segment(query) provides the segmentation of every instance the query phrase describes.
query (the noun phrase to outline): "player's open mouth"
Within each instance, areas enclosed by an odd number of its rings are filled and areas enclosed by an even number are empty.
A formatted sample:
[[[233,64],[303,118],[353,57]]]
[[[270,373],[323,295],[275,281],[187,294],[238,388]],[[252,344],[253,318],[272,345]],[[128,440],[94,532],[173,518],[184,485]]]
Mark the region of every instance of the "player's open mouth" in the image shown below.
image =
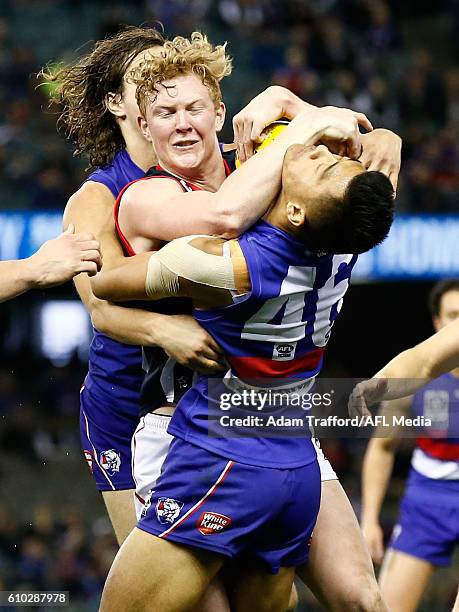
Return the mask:
[[[184,140],[186,141],[181,141],[173,144],[174,148],[177,148],[181,150],[186,150],[192,148],[199,141],[195,140]]]

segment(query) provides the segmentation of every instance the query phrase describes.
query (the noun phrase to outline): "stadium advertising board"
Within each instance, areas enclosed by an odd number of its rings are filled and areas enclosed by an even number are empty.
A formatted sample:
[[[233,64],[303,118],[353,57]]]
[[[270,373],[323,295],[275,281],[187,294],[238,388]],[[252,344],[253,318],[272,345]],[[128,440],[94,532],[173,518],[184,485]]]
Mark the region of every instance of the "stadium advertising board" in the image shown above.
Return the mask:
[[[417,280],[459,276],[459,215],[438,216],[430,215],[398,215],[388,238],[383,244],[360,257],[352,277],[364,281],[408,279]],[[28,257],[46,240],[59,234],[61,230],[62,217],[60,213],[49,211],[0,211],[0,260]]]

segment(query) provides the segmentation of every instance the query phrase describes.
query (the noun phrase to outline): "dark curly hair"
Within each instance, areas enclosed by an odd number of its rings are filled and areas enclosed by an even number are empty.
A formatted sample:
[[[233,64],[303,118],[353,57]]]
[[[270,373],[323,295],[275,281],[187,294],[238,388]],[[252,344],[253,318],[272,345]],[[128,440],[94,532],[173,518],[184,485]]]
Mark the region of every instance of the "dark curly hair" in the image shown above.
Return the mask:
[[[139,53],[154,46],[162,46],[166,40],[160,32],[150,27],[139,27],[129,26],[114,35],[96,43],[92,51],[70,66],[62,67],[56,71],[45,69],[40,73],[46,82],[57,84],[52,98],[63,106],[57,123],[58,128],[63,130],[66,136],[76,144],[75,155],[87,155],[91,168],[109,164],[117,152],[126,146],[118,125],[106,106],[105,100],[108,93],[121,94],[123,89],[123,78],[130,64]]]

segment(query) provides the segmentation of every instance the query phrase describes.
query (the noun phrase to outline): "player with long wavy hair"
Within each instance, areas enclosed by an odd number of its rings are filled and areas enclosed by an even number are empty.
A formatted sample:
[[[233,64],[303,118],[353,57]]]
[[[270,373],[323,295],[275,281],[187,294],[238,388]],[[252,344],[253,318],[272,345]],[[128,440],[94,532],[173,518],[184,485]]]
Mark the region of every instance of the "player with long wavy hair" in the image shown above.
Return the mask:
[[[120,545],[135,524],[133,494],[134,484],[131,467],[131,438],[139,418],[139,393],[144,374],[141,365],[141,345],[159,345],[170,355],[189,366],[216,368],[220,349],[190,317],[163,315],[141,309],[131,310],[94,298],[87,274],[81,274],[75,278],[76,288],[91,317],[94,327],[94,337],[90,347],[89,370],[81,392],[81,431],[84,453],[106,505],[117,538]],[[135,99],[135,87],[126,76],[136,65],[163,46],[164,39],[159,31],[149,28],[129,27],[108,38],[97,42],[91,51],[71,65],[43,75],[48,81],[55,84],[54,97],[62,106],[57,126],[75,143],[75,155],[83,155],[88,159],[91,172],[77,192],[71,196],[64,213],[64,227],[72,223],[78,232],[91,232],[99,240],[106,262],[123,255],[114,235],[113,208],[117,195],[126,184],[142,176],[156,160],[152,145],[143,137],[137,123],[138,109]]]

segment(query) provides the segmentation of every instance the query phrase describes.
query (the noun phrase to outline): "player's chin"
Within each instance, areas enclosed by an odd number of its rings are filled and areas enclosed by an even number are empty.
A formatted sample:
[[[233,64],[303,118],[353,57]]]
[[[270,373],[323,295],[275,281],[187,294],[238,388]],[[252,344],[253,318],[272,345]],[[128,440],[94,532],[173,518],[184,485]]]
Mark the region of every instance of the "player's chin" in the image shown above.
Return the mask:
[[[185,169],[191,169],[199,167],[202,161],[202,156],[198,155],[194,152],[190,151],[184,151],[180,152],[174,156],[176,161],[176,166],[181,167]]]

